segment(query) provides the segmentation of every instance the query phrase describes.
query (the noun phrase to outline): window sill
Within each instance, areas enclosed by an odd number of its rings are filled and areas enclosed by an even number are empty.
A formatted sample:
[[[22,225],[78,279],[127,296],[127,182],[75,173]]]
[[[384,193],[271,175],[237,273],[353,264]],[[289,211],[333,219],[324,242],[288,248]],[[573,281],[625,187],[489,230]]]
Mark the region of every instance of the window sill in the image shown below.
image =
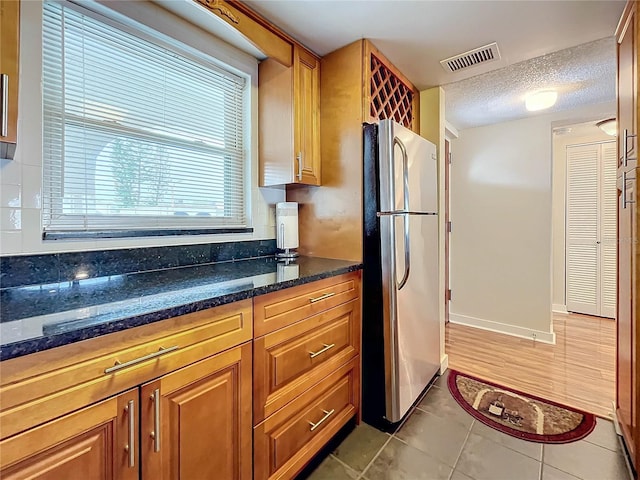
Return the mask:
[[[247,233],[253,233],[253,228],[213,228],[211,229],[169,229],[147,230],[122,230],[84,231],[44,232],[42,237],[44,241],[62,240],[85,239],[102,239],[121,238],[144,237],[173,236],[198,235],[232,234]]]

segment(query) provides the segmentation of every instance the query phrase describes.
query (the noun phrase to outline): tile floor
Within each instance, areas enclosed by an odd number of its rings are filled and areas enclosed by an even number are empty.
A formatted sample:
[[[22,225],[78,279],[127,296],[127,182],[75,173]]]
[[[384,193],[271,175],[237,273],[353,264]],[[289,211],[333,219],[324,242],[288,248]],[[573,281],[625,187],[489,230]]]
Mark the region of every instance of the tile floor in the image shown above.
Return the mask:
[[[460,407],[449,393],[444,375],[437,380],[413,412],[394,434],[383,433],[363,423],[355,428],[337,448],[308,476],[306,480],[587,480],[628,480],[629,476],[612,423],[599,418],[595,431],[583,440],[563,445],[544,445],[520,440],[494,430],[475,420]]]

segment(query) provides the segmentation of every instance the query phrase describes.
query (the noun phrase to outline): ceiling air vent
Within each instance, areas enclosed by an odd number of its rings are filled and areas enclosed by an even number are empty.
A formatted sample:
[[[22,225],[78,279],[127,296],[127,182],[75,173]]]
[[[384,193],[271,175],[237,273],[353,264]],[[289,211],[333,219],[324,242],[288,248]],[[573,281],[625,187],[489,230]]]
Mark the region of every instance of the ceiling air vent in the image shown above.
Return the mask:
[[[446,59],[441,61],[440,62],[444,69],[450,72],[455,72],[477,65],[501,59],[497,44],[496,42],[492,43]]]

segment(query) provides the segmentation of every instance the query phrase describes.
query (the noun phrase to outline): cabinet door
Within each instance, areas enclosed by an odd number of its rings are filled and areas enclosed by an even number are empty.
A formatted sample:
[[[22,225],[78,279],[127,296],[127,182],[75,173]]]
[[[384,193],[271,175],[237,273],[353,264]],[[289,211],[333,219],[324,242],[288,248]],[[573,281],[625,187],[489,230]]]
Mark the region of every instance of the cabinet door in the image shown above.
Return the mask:
[[[617,316],[617,417],[633,460],[637,458],[638,427],[637,354],[637,320],[634,314],[634,290],[637,280],[635,273],[637,268],[636,260],[637,228],[636,204],[631,202],[637,199],[635,172],[631,174],[625,173],[617,180],[620,192],[618,211],[618,285]],[[623,203],[626,199],[627,203],[623,209]],[[626,183],[623,190],[623,177]]]
[[[142,476],[148,479],[166,479],[183,480],[200,479],[250,480],[252,475],[251,374],[252,365],[251,342],[185,367],[142,386],[141,391],[141,428]]]
[[[626,169],[636,165],[636,159],[624,165],[623,159],[625,155],[624,148],[626,143],[626,158],[637,159],[637,137],[631,136],[637,133],[637,54],[637,14],[635,5],[630,4],[625,11],[625,15],[621,23],[617,38],[618,44],[618,70],[617,74],[618,106],[618,124],[619,134],[617,139],[618,143],[618,152],[619,166]],[[625,140],[624,132],[626,128],[628,135]]]
[[[133,480],[138,479],[139,463],[137,420],[138,402],[138,390],[134,389],[42,425],[0,442],[0,477],[4,480],[32,479],[45,480]]]
[[[17,133],[19,52],[19,32],[20,2],[16,0],[0,0],[0,93],[2,97],[0,105],[0,141],[10,143],[16,143]],[[3,111],[3,105],[7,106],[7,110]]]
[[[313,55],[296,44],[294,51],[294,150],[296,157],[297,183],[313,185],[321,185],[320,139],[320,61]]]

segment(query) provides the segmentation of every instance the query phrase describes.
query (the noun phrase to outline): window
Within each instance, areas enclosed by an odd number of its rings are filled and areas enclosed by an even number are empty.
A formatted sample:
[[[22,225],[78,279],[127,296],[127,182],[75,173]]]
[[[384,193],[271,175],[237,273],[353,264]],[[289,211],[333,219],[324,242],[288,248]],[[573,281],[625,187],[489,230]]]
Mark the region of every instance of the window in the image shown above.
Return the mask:
[[[192,233],[218,231],[247,231],[248,149],[245,144],[249,101],[249,82],[247,77],[219,64],[214,60],[136,29],[115,22],[70,3],[45,2],[44,7],[43,45],[44,170],[43,179],[43,221],[45,237],[63,233],[100,232],[118,235],[125,231],[165,233],[178,230]]]

